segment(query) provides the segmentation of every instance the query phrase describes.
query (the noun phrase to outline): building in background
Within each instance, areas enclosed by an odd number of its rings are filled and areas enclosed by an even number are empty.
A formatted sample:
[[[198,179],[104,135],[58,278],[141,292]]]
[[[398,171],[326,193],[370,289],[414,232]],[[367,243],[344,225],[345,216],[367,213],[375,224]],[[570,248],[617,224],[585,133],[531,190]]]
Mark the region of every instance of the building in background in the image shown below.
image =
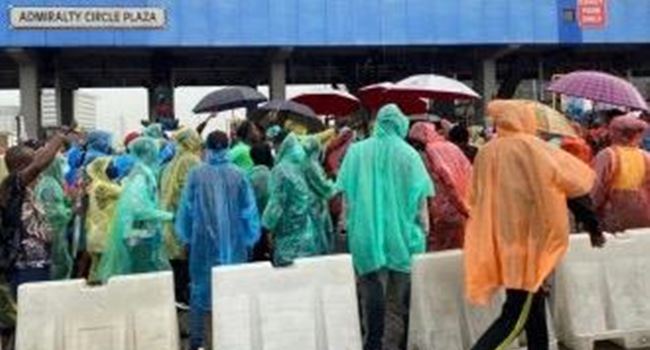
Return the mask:
[[[97,124],[97,99],[94,95],[77,91],[75,90],[73,100],[73,119],[77,122],[78,126],[85,130],[92,130],[96,128]],[[59,125],[57,114],[56,98],[54,89],[42,89],[41,105],[42,125],[45,128],[57,126]]]

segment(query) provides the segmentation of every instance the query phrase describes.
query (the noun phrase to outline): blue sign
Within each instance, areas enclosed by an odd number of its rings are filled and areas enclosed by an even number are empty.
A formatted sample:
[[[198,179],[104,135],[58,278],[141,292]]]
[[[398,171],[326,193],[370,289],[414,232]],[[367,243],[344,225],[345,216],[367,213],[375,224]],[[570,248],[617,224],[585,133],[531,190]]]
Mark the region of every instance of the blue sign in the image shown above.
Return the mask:
[[[576,0],[395,0],[391,1],[351,0],[64,0],[0,0],[8,11],[0,11],[0,46],[7,47],[128,46],[161,47],[330,46],[517,44],[606,43],[648,43],[650,39],[650,0],[625,0],[607,1],[608,20],[603,28],[586,30],[579,27],[575,18]],[[54,8],[73,8],[68,17],[51,17],[56,21],[68,20],[68,25],[56,25],[41,13],[37,19],[48,19],[21,26],[12,26],[12,9],[25,7]],[[110,10],[94,17],[83,10],[84,7]],[[163,25],[158,15],[163,10],[165,15]],[[138,13],[129,12],[129,8],[139,8]]]

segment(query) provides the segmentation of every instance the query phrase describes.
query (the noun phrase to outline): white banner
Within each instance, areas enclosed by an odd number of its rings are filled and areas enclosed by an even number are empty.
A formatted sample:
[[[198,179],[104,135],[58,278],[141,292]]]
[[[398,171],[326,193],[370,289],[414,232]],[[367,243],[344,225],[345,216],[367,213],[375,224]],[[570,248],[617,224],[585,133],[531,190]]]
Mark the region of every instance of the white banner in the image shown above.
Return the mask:
[[[10,25],[16,29],[160,29],[166,25],[166,12],[164,8],[142,7],[10,7]]]

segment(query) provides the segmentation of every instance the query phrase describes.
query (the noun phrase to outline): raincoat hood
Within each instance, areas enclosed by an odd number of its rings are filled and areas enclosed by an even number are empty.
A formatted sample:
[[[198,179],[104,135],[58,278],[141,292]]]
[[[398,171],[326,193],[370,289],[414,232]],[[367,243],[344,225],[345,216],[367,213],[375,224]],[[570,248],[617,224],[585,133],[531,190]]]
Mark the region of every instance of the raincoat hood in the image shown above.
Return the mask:
[[[93,131],[88,134],[86,144],[87,150],[91,151],[95,151],[107,154],[109,154],[111,150],[112,142],[112,137],[111,133],[104,131]]]
[[[286,160],[291,162],[298,163],[304,161],[306,157],[306,153],[295,134],[291,133],[284,140],[279,148],[278,153],[277,161],[278,163]]]
[[[145,137],[140,137],[133,141],[129,146],[129,152],[134,156],[140,161],[151,167],[155,167],[158,163],[158,157],[159,149],[158,144],[155,139],[149,137],[143,136]]]
[[[409,124],[408,118],[404,115],[397,105],[393,104],[390,104],[383,107],[378,111],[377,118],[374,128],[373,135],[377,137],[396,136],[403,139],[407,136]]]
[[[413,140],[421,143],[425,145],[429,143],[438,141],[442,141],[445,139],[437,133],[435,125],[427,122],[417,122],[411,129],[409,133],[409,138]]]
[[[207,150],[206,152],[205,159],[208,164],[213,165],[217,165],[226,163],[230,162],[230,159],[228,149],[217,150],[219,151],[211,150]]]
[[[306,156],[310,159],[315,161],[319,161],[318,160],[322,151],[322,147],[321,144],[316,137],[309,137],[304,140],[303,145]]]
[[[195,130],[190,128],[186,128],[175,133],[173,137],[175,141],[176,141],[181,152],[190,152],[198,154],[201,150],[202,146],[202,141],[200,136]]]
[[[537,122],[536,118],[524,104],[515,101],[503,100],[494,100],[487,105],[487,115],[493,118],[497,130],[497,134],[501,137],[510,136],[518,134],[526,134],[535,135],[537,131]]]
[[[142,136],[150,137],[156,139],[164,138],[164,134],[162,125],[158,123],[153,123],[155,124],[151,124],[144,129]]]
[[[610,124],[610,135],[613,143],[617,145],[630,146],[636,146],[640,145],[645,131],[647,127],[647,123],[632,114],[629,114],[615,118]]]

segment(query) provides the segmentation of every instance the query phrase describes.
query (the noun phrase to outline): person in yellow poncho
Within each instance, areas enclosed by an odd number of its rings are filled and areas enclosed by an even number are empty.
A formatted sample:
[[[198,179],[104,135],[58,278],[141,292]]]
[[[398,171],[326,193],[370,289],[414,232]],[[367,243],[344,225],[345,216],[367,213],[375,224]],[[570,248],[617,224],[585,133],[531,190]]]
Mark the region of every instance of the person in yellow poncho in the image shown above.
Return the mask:
[[[470,217],[466,232],[464,251],[466,292],[470,302],[485,305],[499,289],[506,288],[506,299],[501,315],[472,348],[483,350],[506,349],[525,328],[529,349],[548,349],[548,339],[542,283],[556,266],[568,248],[569,228],[567,199],[582,197],[588,194],[594,183],[595,174],[584,162],[536,137],[536,118],[509,101],[493,101],[488,106],[488,115],[494,118],[498,136],[479,151],[475,161],[470,199]],[[593,246],[600,246],[605,242],[601,232],[593,232],[592,241]]]
[[[111,221],[115,210],[116,204],[122,189],[120,185],[110,179],[107,173],[107,171],[112,161],[112,157],[99,157],[90,163],[85,170],[90,182],[87,188],[88,198],[88,207],[86,217],[87,250],[91,258],[91,265],[88,279],[92,282],[99,282],[98,275],[97,277],[100,258],[105,249]]]
[[[189,173],[195,166],[201,164],[200,153],[202,149],[202,141],[200,135],[193,129],[187,128],[179,131],[172,136],[177,144],[177,152],[165,169],[162,175],[161,184],[161,205],[164,210],[174,213],[177,211],[179,201]],[[176,234],[173,223],[169,222],[164,224],[164,240],[167,251],[174,274],[176,293],[177,298],[179,302],[187,303],[189,300],[189,275],[187,258],[183,247],[180,243]]]

